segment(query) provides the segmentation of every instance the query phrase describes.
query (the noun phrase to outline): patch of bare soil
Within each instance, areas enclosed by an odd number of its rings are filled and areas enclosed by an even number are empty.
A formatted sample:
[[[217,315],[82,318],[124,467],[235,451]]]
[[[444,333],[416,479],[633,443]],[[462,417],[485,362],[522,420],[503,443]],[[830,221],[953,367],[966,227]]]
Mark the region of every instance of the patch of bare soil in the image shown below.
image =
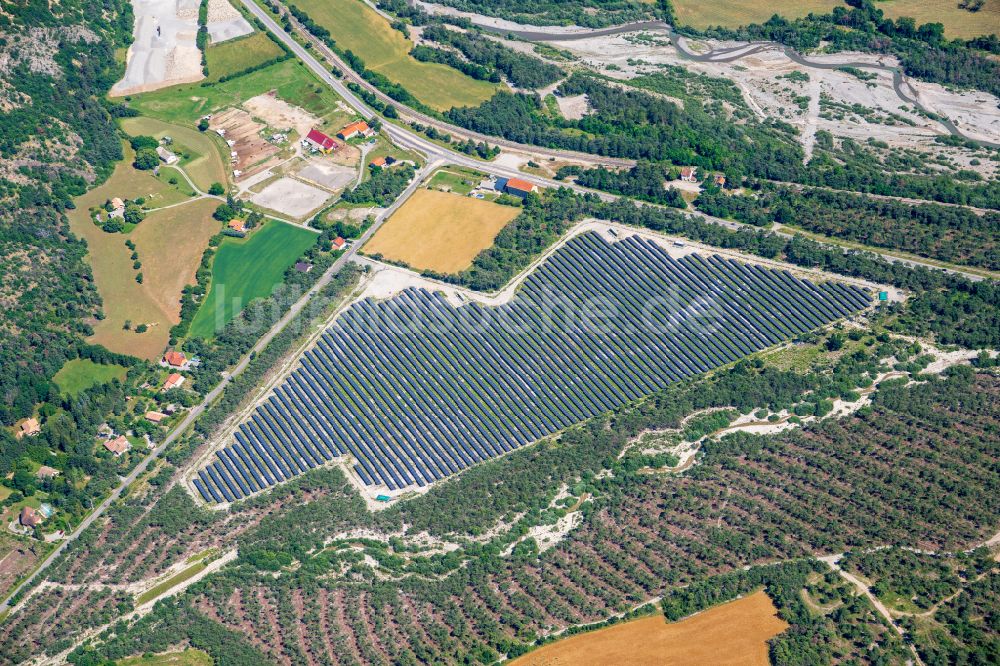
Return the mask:
[[[214,115],[210,122],[210,129],[221,134],[229,144],[234,168],[241,171],[239,178],[246,178],[268,167],[273,162],[272,158],[279,152],[279,148],[261,136],[261,132],[266,126],[262,123],[255,121],[247,111],[237,108],[232,108]]]
[[[260,119],[270,126],[281,130],[294,129],[301,137],[306,135],[310,129],[320,124],[320,120],[312,114],[277,97],[274,90],[247,100],[242,104],[243,108],[255,117]]]

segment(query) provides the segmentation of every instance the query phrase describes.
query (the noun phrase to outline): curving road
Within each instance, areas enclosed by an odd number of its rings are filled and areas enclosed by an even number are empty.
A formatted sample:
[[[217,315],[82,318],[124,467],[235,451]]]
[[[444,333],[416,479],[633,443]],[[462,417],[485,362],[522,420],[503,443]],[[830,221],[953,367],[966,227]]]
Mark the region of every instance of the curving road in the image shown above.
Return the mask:
[[[635,159],[609,157],[569,150],[547,148],[529,144],[524,144],[491,135],[486,135],[451,124],[413,109],[391,98],[362,77],[320,40],[312,35],[289,13],[288,18],[300,36],[312,44],[312,51],[320,53],[327,62],[343,71],[344,80],[358,84],[382,102],[395,106],[403,119],[419,123],[455,136],[464,137],[524,153],[591,164],[615,167],[633,167],[636,163]],[[285,34],[271,17],[252,0],[241,0],[246,8],[267,24],[270,29],[284,39]],[[330,79],[339,84],[338,80],[332,77],[327,69],[322,69],[324,80]],[[375,115],[374,111],[364,105],[370,115]],[[342,96],[341,88],[334,86]]]

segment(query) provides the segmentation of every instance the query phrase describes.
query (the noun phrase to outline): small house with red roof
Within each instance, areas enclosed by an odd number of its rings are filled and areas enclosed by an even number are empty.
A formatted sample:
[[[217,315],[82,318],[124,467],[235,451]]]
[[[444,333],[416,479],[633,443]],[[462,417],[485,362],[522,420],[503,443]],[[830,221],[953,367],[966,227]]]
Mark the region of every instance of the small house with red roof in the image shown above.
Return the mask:
[[[344,248],[346,244],[345,239],[339,236],[332,240],[332,246],[334,250],[340,250]]]
[[[306,143],[322,153],[326,154],[336,150],[337,146],[336,141],[324,133],[316,129],[311,129],[304,139]]]
[[[181,368],[186,366],[187,362],[186,356],[182,352],[172,351],[168,351],[163,357],[161,364],[173,367]]]
[[[157,411],[149,411],[145,414],[145,418],[151,422],[155,423],[159,423],[168,418],[168,415]]]
[[[536,189],[535,185],[525,180],[518,178],[509,178],[504,186],[504,191],[509,194],[521,197],[525,197]]]
[[[245,221],[240,219],[234,219],[229,221],[228,228],[239,233],[246,233],[247,230]]]
[[[682,181],[689,182],[695,182],[697,179],[696,175],[697,171],[697,167],[683,167],[680,171],[680,177]]]
[[[40,513],[30,506],[24,506],[19,515],[19,521],[21,525],[27,528],[32,529],[39,525],[44,521],[44,517]]]
[[[186,378],[182,375],[178,373],[171,373],[167,378],[162,388],[163,391],[168,391],[174,388],[180,387],[184,382]]]
[[[107,440],[103,442],[103,446],[116,457],[119,457],[129,450],[131,447],[130,443],[124,435],[120,435],[112,440]]]

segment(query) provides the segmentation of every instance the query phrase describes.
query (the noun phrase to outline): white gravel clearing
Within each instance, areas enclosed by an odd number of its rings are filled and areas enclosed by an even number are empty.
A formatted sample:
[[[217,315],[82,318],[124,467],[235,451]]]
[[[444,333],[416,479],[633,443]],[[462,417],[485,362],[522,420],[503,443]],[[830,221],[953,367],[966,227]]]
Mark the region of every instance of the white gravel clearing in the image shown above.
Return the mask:
[[[325,191],[289,177],[283,177],[270,184],[251,198],[252,202],[271,210],[288,215],[295,218],[301,218],[322,206],[332,195]]]
[[[229,0],[209,0],[208,7],[208,29],[211,45],[253,33],[253,29],[247,20],[230,4]]]
[[[201,67],[201,54],[196,44],[198,5],[197,0],[132,0],[135,21],[134,40],[127,53],[125,75],[110,91],[111,96],[121,96],[154,90],[172,85],[197,81],[203,78]]]

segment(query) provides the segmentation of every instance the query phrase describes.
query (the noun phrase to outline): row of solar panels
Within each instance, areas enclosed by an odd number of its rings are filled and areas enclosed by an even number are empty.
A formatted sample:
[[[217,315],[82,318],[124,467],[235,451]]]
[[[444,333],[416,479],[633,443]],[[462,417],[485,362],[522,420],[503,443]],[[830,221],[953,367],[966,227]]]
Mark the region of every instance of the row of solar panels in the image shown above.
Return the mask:
[[[657,244],[634,237],[609,245],[596,234],[584,234],[569,241],[526,280],[513,301],[490,308],[474,303],[455,309],[442,296],[411,288],[386,301],[362,301],[341,315],[296,369],[236,432],[235,438],[194,481],[206,501],[233,501],[303,473],[334,458],[350,454],[363,483],[396,489],[430,483],[655,391],[667,384],[720,366],[864,308],[872,301],[867,292],[838,283],[813,284],[782,271],[694,253],[677,260]]]

